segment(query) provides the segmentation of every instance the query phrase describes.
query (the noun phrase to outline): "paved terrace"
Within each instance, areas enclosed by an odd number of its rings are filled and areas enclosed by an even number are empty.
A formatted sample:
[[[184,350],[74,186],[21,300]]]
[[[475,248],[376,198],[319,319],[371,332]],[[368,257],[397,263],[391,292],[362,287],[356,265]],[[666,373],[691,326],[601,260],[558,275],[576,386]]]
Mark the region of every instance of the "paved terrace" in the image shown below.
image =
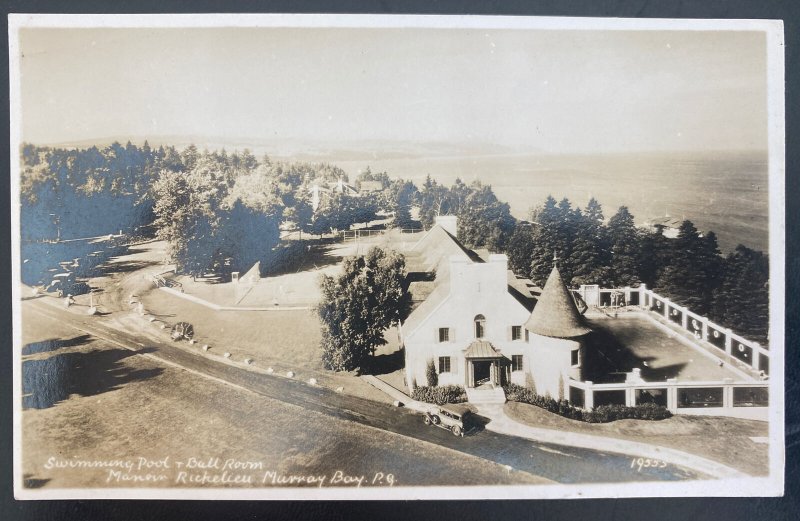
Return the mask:
[[[585,375],[584,379],[599,383],[624,382],[625,374],[635,368],[641,369],[642,378],[649,382],[661,382],[673,377],[680,381],[720,381],[726,378],[741,380],[746,376],[730,363],[725,363],[710,355],[709,351],[698,346],[691,346],[681,333],[647,318],[643,313],[619,313],[618,318],[613,318],[600,314],[593,314],[587,318],[594,331],[589,336],[589,348],[584,366],[596,368]]]

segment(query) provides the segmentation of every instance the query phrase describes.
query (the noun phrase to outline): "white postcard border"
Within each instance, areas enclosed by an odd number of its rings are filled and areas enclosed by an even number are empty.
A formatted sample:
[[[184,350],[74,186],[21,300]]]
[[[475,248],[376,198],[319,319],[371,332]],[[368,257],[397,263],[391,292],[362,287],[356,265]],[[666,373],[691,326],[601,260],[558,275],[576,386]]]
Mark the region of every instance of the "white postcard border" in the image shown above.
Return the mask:
[[[783,22],[778,20],[638,19],[553,17],[410,15],[248,14],[115,15],[10,14],[8,18],[9,33],[11,198],[13,333],[13,398],[14,486],[16,499],[223,499],[227,500],[398,499],[464,499],[658,497],[749,497],[782,495],[784,487],[784,365],[785,289],[785,123]],[[103,489],[27,489],[23,487],[21,453],[21,378],[20,241],[20,199],[19,186],[20,164],[12,159],[18,156],[21,143],[21,93],[19,53],[19,29],[34,28],[203,28],[226,27],[391,28],[518,29],[522,30],[701,31],[764,31],[767,37],[768,88],[770,295],[770,332],[771,372],[777,376],[770,379],[770,476],[765,478],[727,479],[708,481],[560,485],[443,487],[437,486],[381,488],[335,488],[301,489],[297,488],[239,489],[204,488],[186,489],[117,488]]]

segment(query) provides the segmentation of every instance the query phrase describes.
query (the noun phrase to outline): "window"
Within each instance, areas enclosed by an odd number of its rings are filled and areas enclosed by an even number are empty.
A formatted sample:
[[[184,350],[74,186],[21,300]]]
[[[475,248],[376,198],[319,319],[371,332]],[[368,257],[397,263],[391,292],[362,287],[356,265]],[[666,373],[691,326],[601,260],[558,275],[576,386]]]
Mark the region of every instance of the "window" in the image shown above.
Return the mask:
[[[481,339],[484,337],[485,327],[485,317],[482,315],[477,315],[474,320],[475,338],[477,339]]]
[[[578,366],[579,364],[579,350],[574,350],[572,351],[571,352],[571,365],[574,366]]]
[[[512,371],[522,371],[523,369],[523,355],[512,355]]]
[[[520,340],[522,337],[522,326],[512,326],[512,341]]]
[[[439,357],[439,373],[449,373],[450,371],[450,357]]]
[[[439,342],[441,343],[450,341],[450,332],[449,328],[445,327],[441,328],[439,328]]]

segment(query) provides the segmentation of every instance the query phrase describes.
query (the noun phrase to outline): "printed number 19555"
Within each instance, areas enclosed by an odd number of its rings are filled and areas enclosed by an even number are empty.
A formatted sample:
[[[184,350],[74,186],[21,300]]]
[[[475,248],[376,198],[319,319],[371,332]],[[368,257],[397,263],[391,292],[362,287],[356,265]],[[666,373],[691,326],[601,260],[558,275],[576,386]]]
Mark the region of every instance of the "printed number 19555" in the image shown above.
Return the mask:
[[[667,466],[667,462],[662,460],[647,458],[633,458],[631,462],[631,468],[636,468],[637,472],[641,472],[645,468],[664,468]]]

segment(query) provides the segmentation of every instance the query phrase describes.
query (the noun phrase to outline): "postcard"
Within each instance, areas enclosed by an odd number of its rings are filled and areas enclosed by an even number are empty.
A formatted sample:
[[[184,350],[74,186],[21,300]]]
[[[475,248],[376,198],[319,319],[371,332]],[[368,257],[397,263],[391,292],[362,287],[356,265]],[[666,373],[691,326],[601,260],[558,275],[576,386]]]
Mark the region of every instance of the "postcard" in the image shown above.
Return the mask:
[[[13,15],[9,16],[14,334],[14,477],[18,499],[148,498],[205,499],[432,499],[783,495],[784,470],[784,53],[781,21],[351,15]]]

